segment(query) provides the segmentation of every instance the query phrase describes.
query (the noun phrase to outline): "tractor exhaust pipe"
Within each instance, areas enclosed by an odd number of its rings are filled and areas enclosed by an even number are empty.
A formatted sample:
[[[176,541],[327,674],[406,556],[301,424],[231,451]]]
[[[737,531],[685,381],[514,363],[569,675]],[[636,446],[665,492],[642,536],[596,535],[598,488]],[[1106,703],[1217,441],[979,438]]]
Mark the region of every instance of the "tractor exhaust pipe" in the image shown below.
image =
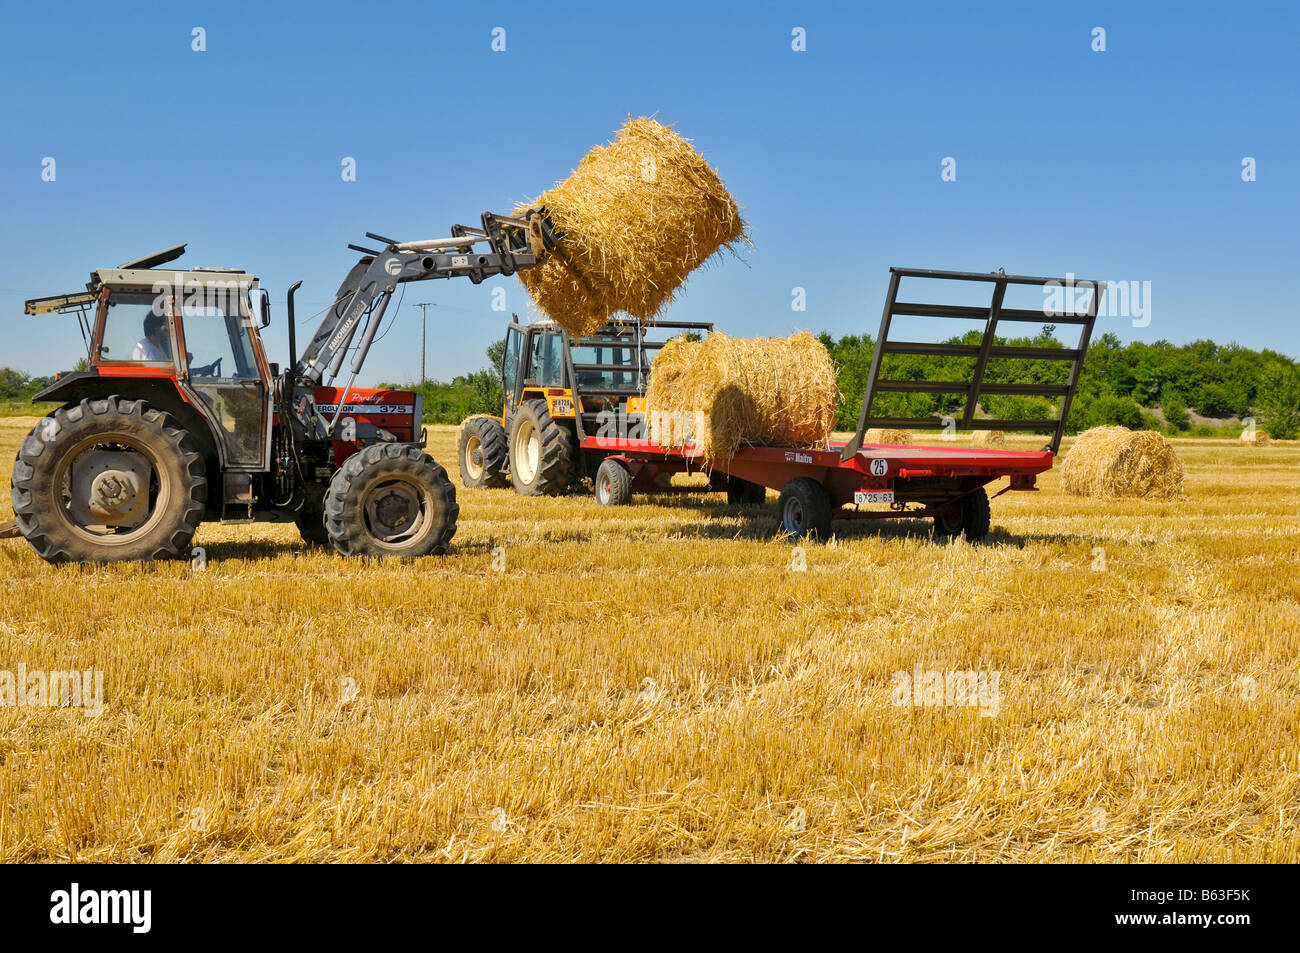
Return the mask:
[[[287,309],[289,352],[288,368],[295,368],[297,364],[296,329],[294,297],[296,292],[303,282],[301,278],[289,288],[287,294]]]

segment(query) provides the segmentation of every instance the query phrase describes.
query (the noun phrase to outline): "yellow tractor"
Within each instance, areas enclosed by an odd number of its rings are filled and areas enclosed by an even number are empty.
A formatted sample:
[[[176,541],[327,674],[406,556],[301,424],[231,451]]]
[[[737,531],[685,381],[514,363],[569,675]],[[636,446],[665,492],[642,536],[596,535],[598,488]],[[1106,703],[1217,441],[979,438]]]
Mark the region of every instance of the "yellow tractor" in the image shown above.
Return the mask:
[[[460,472],[465,487],[510,487],[525,495],[560,495],[584,479],[592,480],[598,501],[610,505],[626,502],[632,492],[669,492],[671,475],[686,468],[679,460],[646,464],[622,459],[619,450],[649,438],[645,428],[645,393],[654,354],[672,337],[682,333],[700,337],[714,330],[710,322],[614,320],[588,335],[574,337],[550,319],[523,325],[515,318],[508,327],[501,369],[504,401],[502,416],[474,415],[463,421],[457,440]],[[713,488],[726,491],[733,502],[758,502],[757,488],[732,482]]]

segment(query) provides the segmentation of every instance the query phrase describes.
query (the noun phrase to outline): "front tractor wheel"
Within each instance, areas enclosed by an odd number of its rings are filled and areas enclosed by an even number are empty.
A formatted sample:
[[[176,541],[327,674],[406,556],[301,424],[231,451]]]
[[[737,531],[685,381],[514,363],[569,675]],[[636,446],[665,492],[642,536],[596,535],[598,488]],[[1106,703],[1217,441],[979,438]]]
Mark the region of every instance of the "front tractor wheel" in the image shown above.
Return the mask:
[[[508,453],[507,438],[504,428],[497,418],[485,415],[470,416],[462,423],[458,436],[458,457],[460,474],[464,486],[473,488],[490,487],[504,487],[509,485],[509,479],[505,471],[508,465]]]
[[[952,537],[963,533],[967,540],[973,542],[982,538],[989,532],[991,517],[989,500],[985,489],[981,487],[962,497],[951,505],[947,512],[937,515],[934,519],[936,537]]]
[[[454,534],[459,510],[453,486],[444,468],[415,446],[385,442],[369,446],[352,456],[335,472],[325,497],[324,523],[330,542],[344,556],[411,557],[445,553]]]
[[[531,400],[520,404],[511,421],[509,447],[509,466],[511,479],[516,491],[524,495],[559,495],[569,488],[575,477],[575,454],[573,433],[566,427],[554,421],[544,400]]]
[[[20,446],[13,468],[12,497],[18,529],[41,557],[52,563],[132,561],[189,557],[189,546],[204,513],[208,487],[204,463],[189,434],[170,416],[140,400],[129,400],[115,395],[61,408],[40,421]]]

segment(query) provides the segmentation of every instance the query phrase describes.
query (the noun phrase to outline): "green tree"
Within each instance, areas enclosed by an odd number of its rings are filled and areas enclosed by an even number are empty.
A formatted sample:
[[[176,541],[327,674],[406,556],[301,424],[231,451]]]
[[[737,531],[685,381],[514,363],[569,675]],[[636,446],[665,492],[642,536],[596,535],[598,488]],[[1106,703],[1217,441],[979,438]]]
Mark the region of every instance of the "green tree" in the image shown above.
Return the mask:
[[[1190,422],[1190,418],[1185,401],[1178,395],[1174,393],[1167,393],[1161,405],[1165,419],[1174,429],[1183,430],[1187,428]]]
[[[488,362],[489,369],[500,370],[504,355],[506,343],[506,339],[504,336],[488,345],[486,351]]]
[[[1273,363],[1263,373],[1258,387],[1257,418],[1259,425],[1274,439],[1300,439],[1300,367]]]

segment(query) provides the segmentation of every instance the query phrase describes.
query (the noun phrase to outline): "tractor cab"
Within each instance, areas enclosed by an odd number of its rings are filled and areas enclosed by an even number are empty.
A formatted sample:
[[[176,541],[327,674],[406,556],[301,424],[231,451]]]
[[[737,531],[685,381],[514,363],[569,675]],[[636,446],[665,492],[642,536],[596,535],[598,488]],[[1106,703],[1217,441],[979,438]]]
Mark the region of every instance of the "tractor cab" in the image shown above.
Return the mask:
[[[175,378],[182,393],[198,396],[200,412],[208,418],[223,445],[226,468],[265,469],[267,462],[271,375],[250,308],[250,292],[256,289],[256,277],[239,271],[208,269],[148,273],[154,283],[147,289],[140,284],[140,276],[105,268],[95,273],[102,292],[92,333],[90,365],[102,375],[121,376],[156,373]]]
[[[131,378],[150,391],[151,402],[170,410],[178,402],[204,419],[214,455],[224,470],[261,472],[269,467],[272,375],[258,331],[269,321],[269,303],[255,276],[238,269],[204,268],[177,270],[155,267],[179,256],[185,246],[180,246],[115,268],[94,270],[86,293],[28,301],[28,313],[77,310],[88,347],[88,370],[60,376],[53,387],[63,391],[76,388],[79,378]],[[251,305],[254,292],[262,299],[257,321]]]
[[[508,327],[501,371],[505,401],[503,424],[508,430],[514,411],[529,400],[545,400],[552,418],[570,421],[578,438],[598,429],[600,416],[612,413],[641,414],[653,358],[670,337],[684,333],[699,337],[712,331],[711,323],[616,319],[585,335],[572,335],[549,319],[521,325],[516,318]]]

